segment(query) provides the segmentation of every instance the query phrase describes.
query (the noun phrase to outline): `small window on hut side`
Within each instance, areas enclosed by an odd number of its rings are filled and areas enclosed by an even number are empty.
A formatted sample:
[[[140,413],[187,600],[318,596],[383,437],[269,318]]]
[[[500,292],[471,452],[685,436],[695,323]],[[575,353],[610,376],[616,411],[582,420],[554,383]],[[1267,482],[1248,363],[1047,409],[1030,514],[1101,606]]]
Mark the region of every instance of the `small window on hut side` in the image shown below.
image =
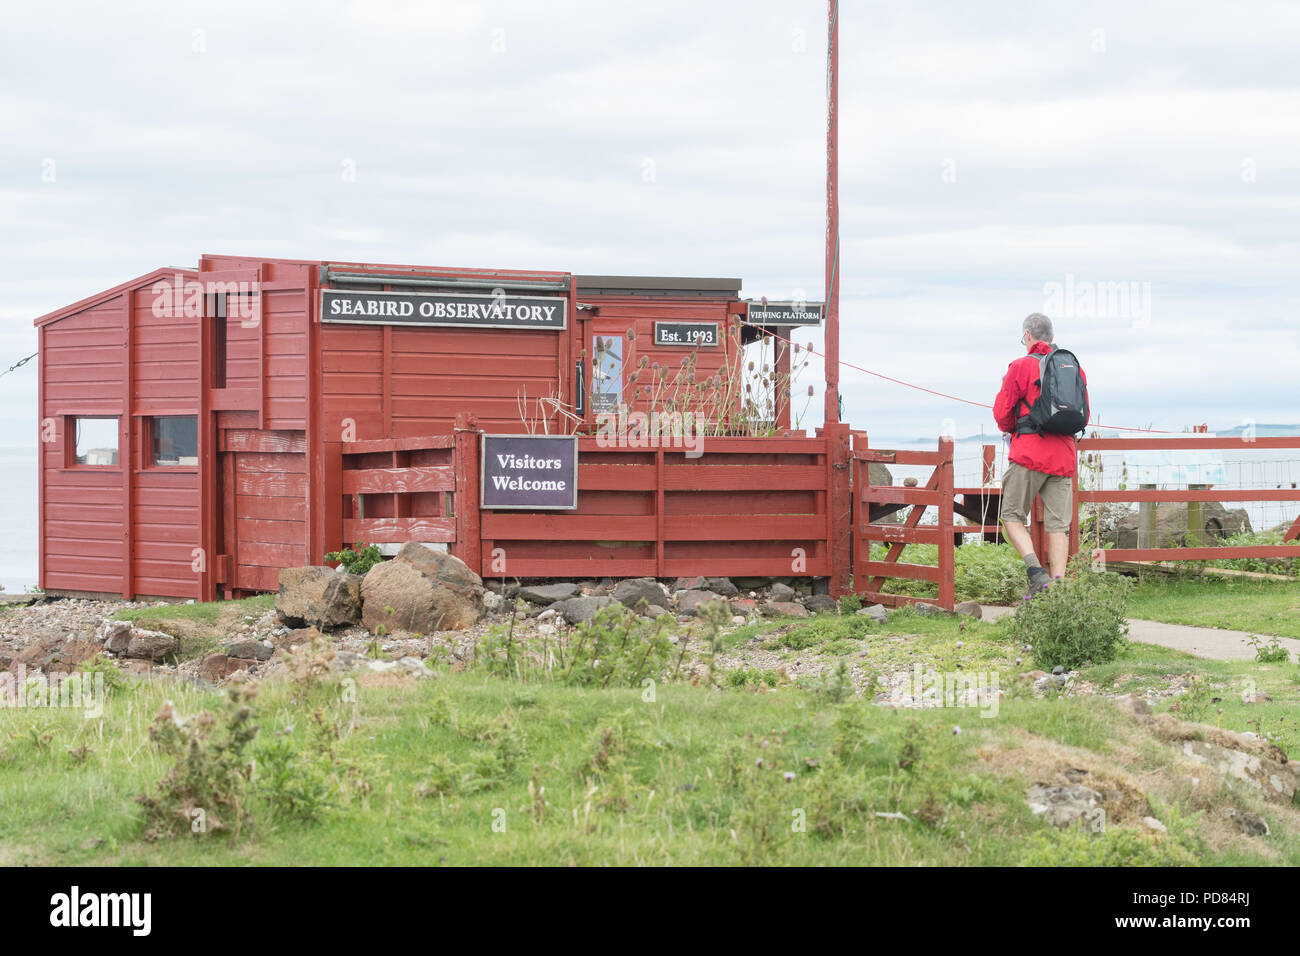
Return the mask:
[[[157,416],[149,419],[149,431],[152,448],[152,467],[197,467],[197,418],[193,416]]]
[[[211,365],[211,387],[219,389],[226,387],[227,369],[227,294],[210,294],[205,296],[206,308],[208,318]]]
[[[616,412],[622,399],[623,381],[623,337],[617,334],[593,336],[592,378],[592,413]]]
[[[118,465],[119,422],[117,418],[89,417],[69,417],[68,422],[68,443],[72,452],[72,465],[104,466],[114,466]]]

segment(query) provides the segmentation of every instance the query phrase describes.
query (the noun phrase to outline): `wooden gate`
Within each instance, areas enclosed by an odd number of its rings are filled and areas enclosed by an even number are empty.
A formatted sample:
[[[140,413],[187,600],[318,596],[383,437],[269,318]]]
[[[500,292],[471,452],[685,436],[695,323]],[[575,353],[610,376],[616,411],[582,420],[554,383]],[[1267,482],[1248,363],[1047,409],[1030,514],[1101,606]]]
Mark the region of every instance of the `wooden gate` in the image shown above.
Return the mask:
[[[908,602],[935,603],[950,611],[954,605],[954,555],[955,537],[954,518],[953,439],[940,438],[935,452],[881,450],[862,448],[853,450],[854,524],[853,591],[866,599],[893,606]],[[868,464],[873,463],[933,466],[933,471],[924,487],[871,485]],[[937,587],[937,599],[884,593],[885,582],[890,578],[932,581]],[[909,564],[899,561],[906,544],[932,544],[938,546],[938,565]],[[889,545],[883,560],[873,560],[869,549],[876,540]],[[931,526],[920,523],[930,507],[936,508],[937,523]],[[905,508],[911,509],[900,523],[882,522]]]
[[[409,541],[450,546],[456,542],[456,479],[454,471],[455,436],[443,435],[340,443],[342,510],[342,541],[347,544],[401,544]]]

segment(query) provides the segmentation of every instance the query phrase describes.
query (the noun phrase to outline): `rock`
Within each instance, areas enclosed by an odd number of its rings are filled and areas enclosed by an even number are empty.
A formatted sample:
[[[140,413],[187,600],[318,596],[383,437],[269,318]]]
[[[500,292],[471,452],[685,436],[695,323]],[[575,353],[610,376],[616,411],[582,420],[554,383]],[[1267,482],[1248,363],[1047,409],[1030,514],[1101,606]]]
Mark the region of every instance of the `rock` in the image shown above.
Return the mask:
[[[780,602],[776,601],[769,601],[763,607],[763,613],[768,616],[781,616],[801,618],[807,618],[809,614],[808,610],[801,604],[791,601]]]
[[[1182,752],[1194,760],[1212,767],[1222,774],[1242,781],[1267,798],[1286,803],[1293,801],[1300,786],[1300,767],[1294,762],[1288,762],[1279,749],[1275,760],[1271,754],[1276,748],[1260,747],[1263,755],[1236,749],[1206,740],[1186,739],[1182,741]],[[1215,738],[1226,742],[1231,739],[1231,735],[1222,732]],[[1242,746],[1248,748],[1252,745],[1249,740],[1242,740]]]
[[[481,593],[483,586],[482,579],[461,560],[448,552],[436,550],[415,542],[406,542],[392,560],[411,565],[449,589],[457,591],[468,591],[477,589]]]
[[[731,623],[734,625],[744,625],[746,622],[746,617],[742,615],[736,615],[731,618]]]
[[[1164,833],[1168,830],[1163,823],[1156,818],[1149,816],[1144,816],[1142,820],[1143,825],[1156,832]]]
[[[557,612],[554,607],[548,607],[540,612],[537,617],[537,621],[548,621],[557,616]]]
[[[137,659],[157,661],[178,652],[180,648],[179,639],[172,635],[161,632],[137,628],[132,628],[129,641],[124,656]]]
[[[796,595],[794,589],[783,583],[777,582],[770,587],[769,599],[771,603],[788,603],[794,601]]]
[[[1052,676],[1060,675],[1064,674],[1064,667],[1061,665],[1056,665],[1052,670]]]
[[[612,596],[614,600],[633,610],[640,610],[640,605],[648,606],[652,605],[663,606],[668,603],[668,596],[665,588],[652,578],[644,577],[620,581],[613,589]]]
[[[733,614],[744,615],[757,614],[759,606],[756,600],[749,598],[737,598],[729,601],[729,606]]]
[[[917,613],[923,616],[944,616],[954,614],[936,605],[930,603],[918,602],[911,605]]]
[[[979,603],[974,601],[964,601],[956,604],[954,610],[955,614],[970,616],[976,619],[982,619],[982,609]]]
[[[840,602],[828,595],[814,594],[813,595],[803,598],[802,603],[808,610],[814,613],[834,612],[838,610]]]
[[[104,622],[102,633],[102,639],[104,643],[104,650],[115,655],[125,655],[130,639],[130,633],[132,629],[132,623],[128,621],[113,620]]]
[[[551,638],[557,636],[558,630],[556,626],[552,624],[540,624],[537,629],[538,636],[544,638]]]
[[[612,597],[600,595],[598,596],[578,596],[569,598],[552,605],[558,615],[571,624],[578,624],[591,620],[604,608],[619,604]]]
[[[551,584],[538,584],[521,586],[515,595],[532,604],[547,606],[577,595],[579,590],[578,585],[571,583],[555,583]]]
[[[889,613],[888,609],[882,604],[874,604],[859,609],[855,614],[870,617],[881,623],[885,623],[888,619]]]
[[[485,590],[483,597],[484,608],[489,613],[495,613],[499,611],[504,607],[505,600],[498,592],[491,590]]]
[[[1035,784],[1026,791],[1026,803],[1034,814],[1045,818],[1047,822],[1057,827],[1066,827],[1082,820],[1089,829],[1104,831],[1105,823],[1101,793],[1083,785],[1057,786]]]
[[[704,589],[728,598],[735,597],[739,594],[739,590],[735,584],[729,579],[724,577],[711,577],[706,579]]]
[[[675,594],[678,609],[680,613],[690,616],[698,616],[705,607],[716,604],[725,607],[727,603],[721,596],[710,591],[692,589],[680,591]]]
[[[408,542],[395,559],[372,567],[362,580],[362,623],[374,634],[382,626],[389,633],[398,630],[426,634],[441,630],[458,630],[475,625],[484,613],[483,597],[484,589],[479,578],[455,557]]]
[[[256,640],[238,640],[227,645],[225,649],[227,657],[242,660],[253,660],[264,661],[270,658],[273,648],[267,643]]]
[[[1236,828],[1244,834],[1252,836],[1268,836],[1270,832],[1269,824],[1260,816],[1252,812],[1244,811],[1229,807],[1224,810],[1224,815],[1231,820]]]
[[[205,656],[200,663],[198,671],[198,677],[213,683],[221,681],[247,666],[245,661],[235,660],[224,654],[213,653]]]
[[[272,637],[271,642],[275,648],[287,648],[297,646],[310,646],[317,640],[324,639],[323,635],[318,628],[313,626],[308,628],[289,629]]]
[[[361,577],[320,565],[282,569],[279,573],[279,586],[275,603],[277,618],[290,629],[314,626],[323,629],[343,627],[357,623],[361,615]]]
[[[434,672],[420,659],[414,656],[406,656],[401,658],[396,662],[398,667],[419,678],[431,677],[435,676]]]
[[[651,619],[656,619],[666,614],[671,614],[668,610],[661,606],[652,604],[643,607],[640,612],[644,616]]]
[[[679,577],[672,588],[673,592],[687,590],[703,590],[707,588],[707,579],[702,576],[696,576],[692,577]]]

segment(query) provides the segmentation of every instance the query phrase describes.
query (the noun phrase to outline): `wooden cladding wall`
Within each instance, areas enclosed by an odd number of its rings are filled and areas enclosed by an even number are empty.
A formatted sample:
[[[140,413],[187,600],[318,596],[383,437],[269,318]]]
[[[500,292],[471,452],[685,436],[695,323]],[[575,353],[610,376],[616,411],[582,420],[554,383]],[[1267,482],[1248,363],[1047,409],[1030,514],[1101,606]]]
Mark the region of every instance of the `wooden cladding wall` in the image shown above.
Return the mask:
[[[128,292],[123,292],[40,329],[41,427],[42,431],[40,489],[41,513],[40,586],[46,589],[121,593],[127,576],[129,550],[125,533],[128,512],[127,477],[121,459],[130,445],[126,395],[128,384]],[[117,419],[118,465],[70,467],[76,443],[74,416],[106,415]]]
[[[568,332],[383,326],[322,323],[323,425],[326,441],[358,441],[451,433],[457,414],[473,413],[487,431],[523,432],[521,406],[526,398],[535,416],[537,399],[557,395]],[[355,427],[345,432],[349,420]]]

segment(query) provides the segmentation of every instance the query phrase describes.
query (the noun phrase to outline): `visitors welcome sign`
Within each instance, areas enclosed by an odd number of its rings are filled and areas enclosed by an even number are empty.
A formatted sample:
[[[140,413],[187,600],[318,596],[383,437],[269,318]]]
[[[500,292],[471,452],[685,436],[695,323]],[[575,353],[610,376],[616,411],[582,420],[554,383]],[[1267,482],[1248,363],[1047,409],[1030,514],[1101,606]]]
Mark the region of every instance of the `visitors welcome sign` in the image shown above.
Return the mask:
[[[575,509],[577,505],[577,436],[496,435],[484,434],[481,446],[481,507],[485,509]]]
[[[421,326],[451,326],[493,328],[563,330],[566,326],[566,299],[559,296],[519,295],[502,292],[492,294],[474,293],[429,293],[339,290],[322,290],[321,318],[323,322],[368,323]]]

